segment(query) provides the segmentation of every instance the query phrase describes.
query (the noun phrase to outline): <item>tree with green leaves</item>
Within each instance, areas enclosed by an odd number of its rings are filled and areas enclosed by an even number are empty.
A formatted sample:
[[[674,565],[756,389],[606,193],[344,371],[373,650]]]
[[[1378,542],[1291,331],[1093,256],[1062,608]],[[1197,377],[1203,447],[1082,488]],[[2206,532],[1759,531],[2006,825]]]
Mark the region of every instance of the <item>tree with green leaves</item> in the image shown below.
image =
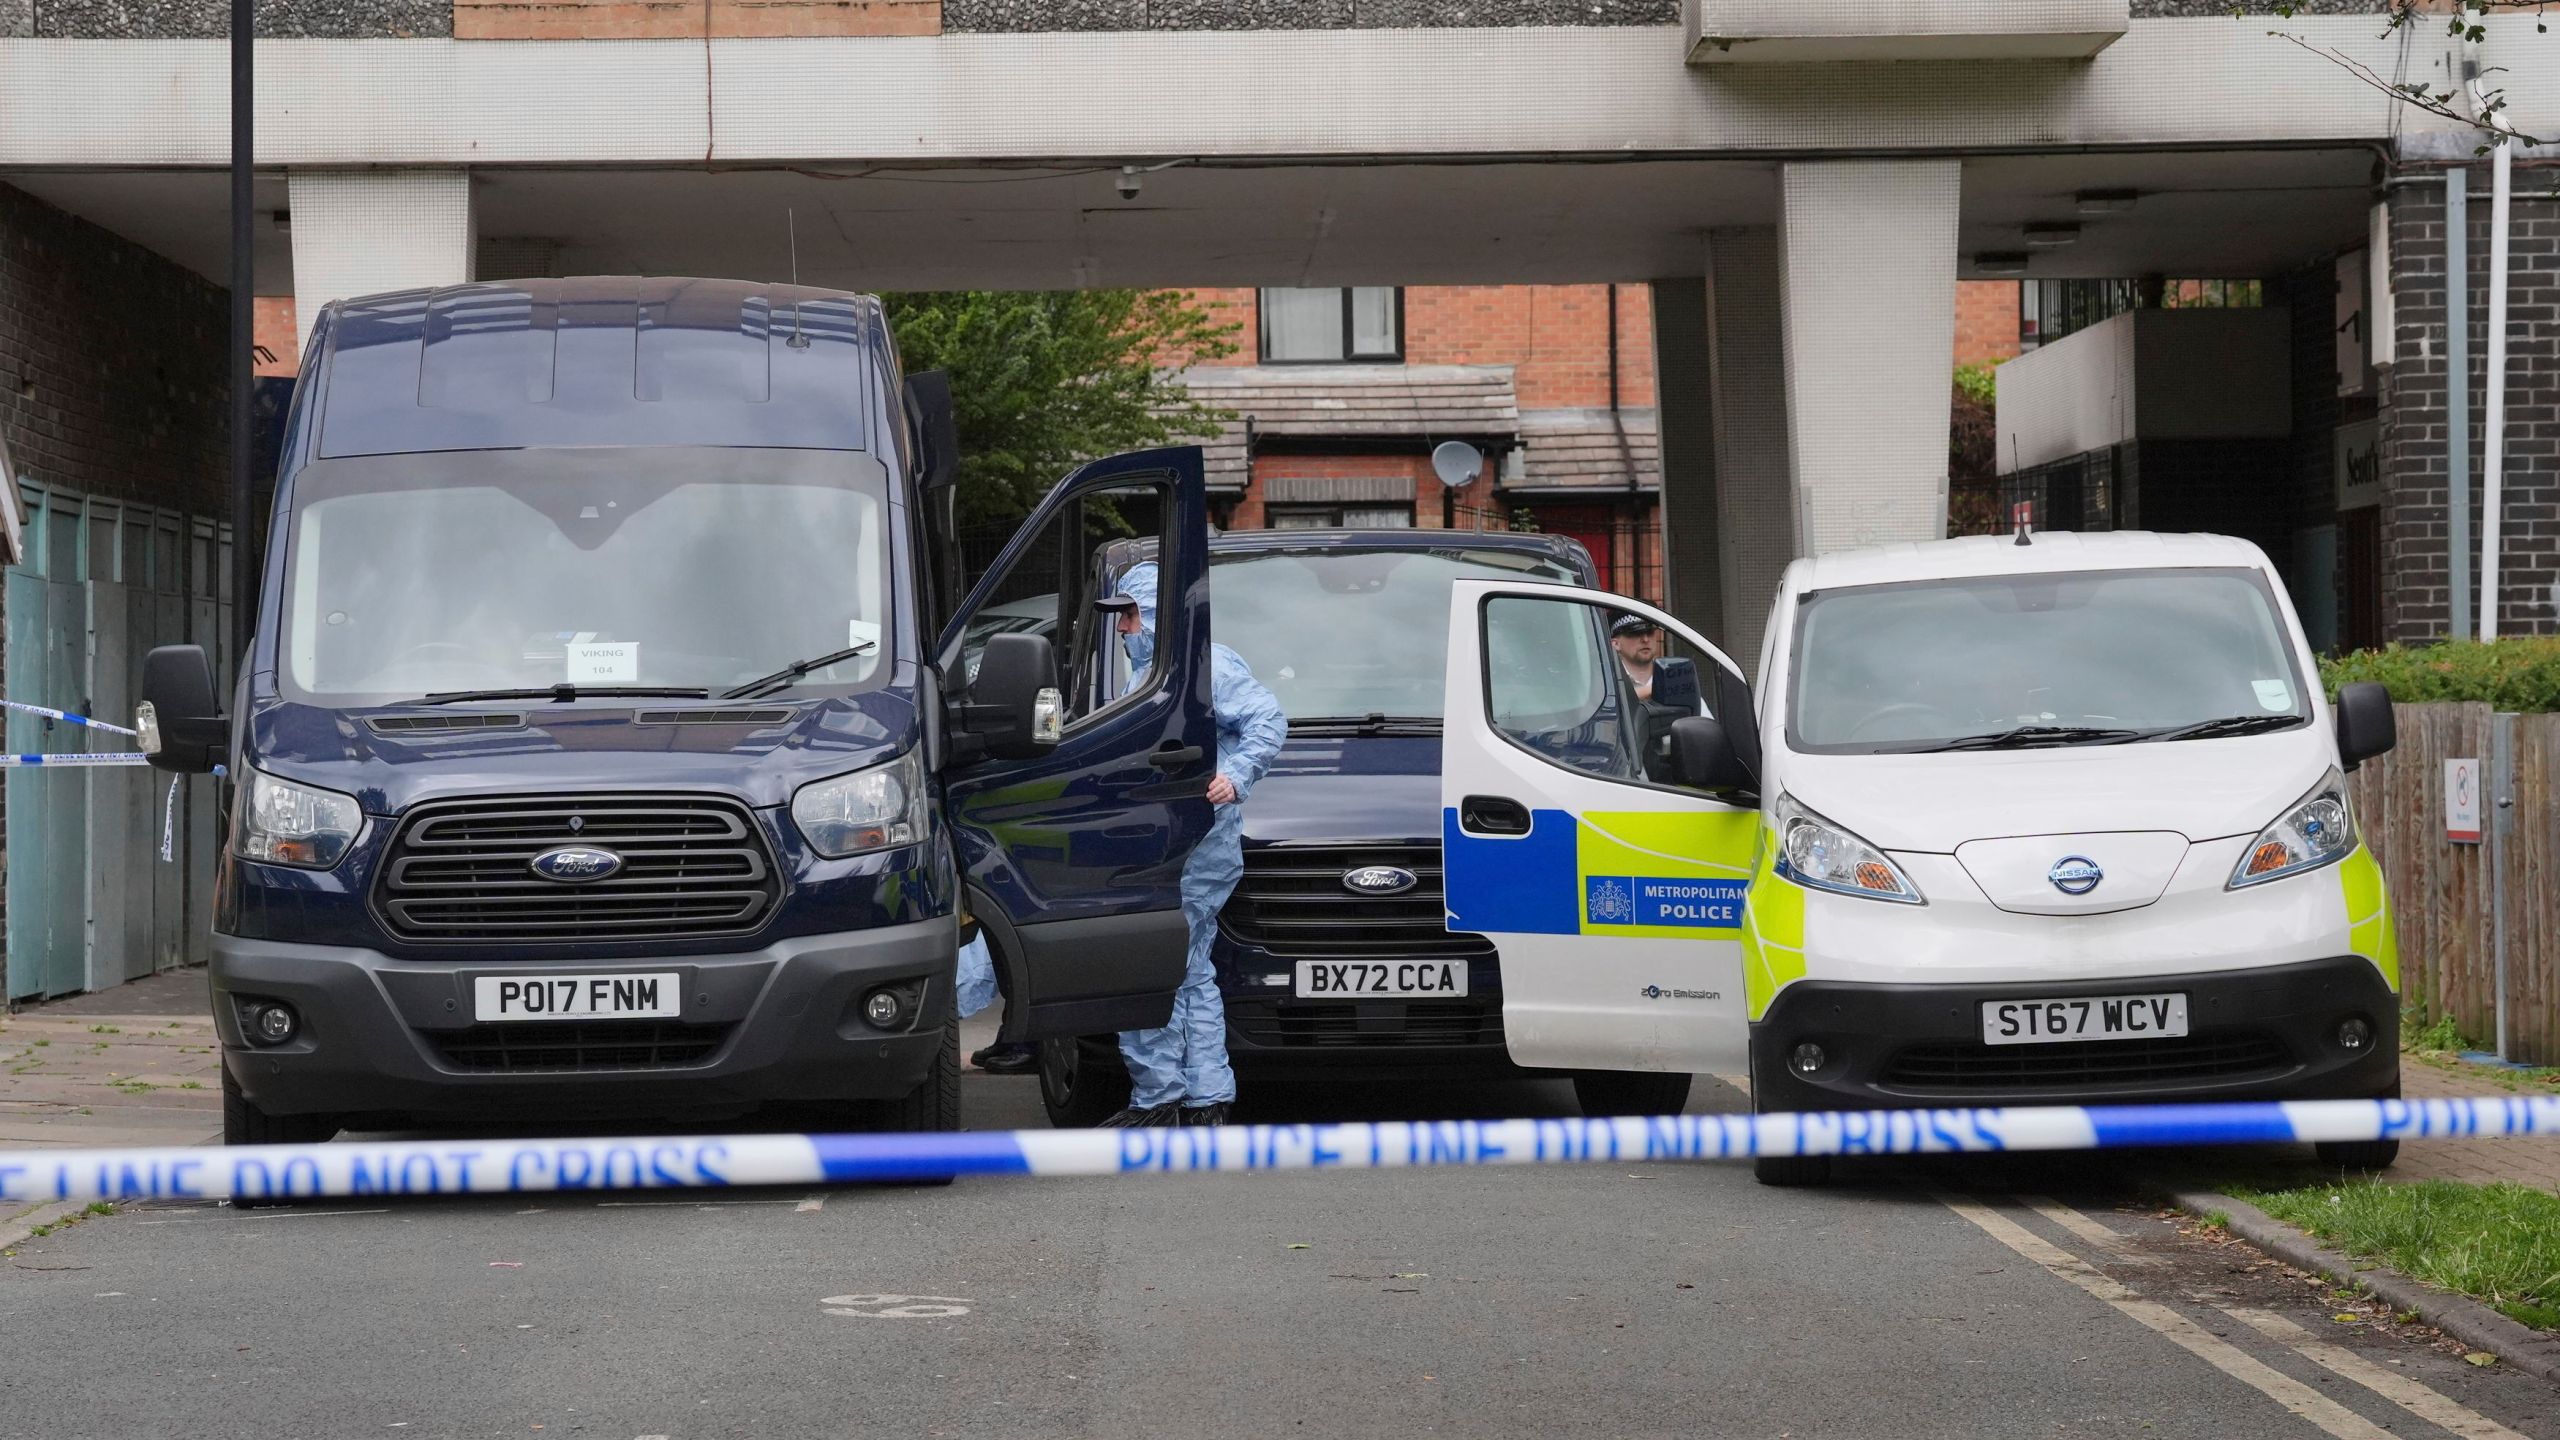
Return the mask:
[[[1180,291],[1095,290],[1064,292],[919,292],[886,295],[884,301],[907,370],[944,370],[950,375],[961,456],[958,506],[962,526],[992,524],[1024,515],[1056,481],[1081,462],[1114,453],[1214,435],[1227,413],[1193,398],[1175,371],[1235,352],[1234,323],[1217,318]]]

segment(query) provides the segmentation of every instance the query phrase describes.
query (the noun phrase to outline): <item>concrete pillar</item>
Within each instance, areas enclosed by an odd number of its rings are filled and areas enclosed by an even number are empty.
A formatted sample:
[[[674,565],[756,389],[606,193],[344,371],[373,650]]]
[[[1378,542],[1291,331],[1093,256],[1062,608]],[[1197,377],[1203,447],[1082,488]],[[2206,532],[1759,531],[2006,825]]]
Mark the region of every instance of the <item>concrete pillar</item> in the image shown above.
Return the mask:
[[[298,349],[307,345],[312,324],[322,306],[331,300],[397,289],[467,283],[473,276],[475,237],[468,172],[457,168],[365,171],[294,170],[289,177]]]
[[[1651,283],[1662,475],[1661,520],[1664,532],[1664,591],[1666,608],[1731,654],[1734,646],[1725,626],[1714,424],[1715,411],[1705,281],[1694,276],[1657,279]]]
[[[1770,226],[1711,230],[1707,238],[1707,317],[1713,341],[1711,349],[1723,612],[1732,657],[1757,681],[1760,641],[1785,566],[1801,553],[1791,449],[1790,390],[1786,378],[1779,233]]]
[[[1808,554],[1945,536],[1960,178],[1960,161],[1816,161],[1783,166],[1780,229],[1787,413],[1801,542]]]

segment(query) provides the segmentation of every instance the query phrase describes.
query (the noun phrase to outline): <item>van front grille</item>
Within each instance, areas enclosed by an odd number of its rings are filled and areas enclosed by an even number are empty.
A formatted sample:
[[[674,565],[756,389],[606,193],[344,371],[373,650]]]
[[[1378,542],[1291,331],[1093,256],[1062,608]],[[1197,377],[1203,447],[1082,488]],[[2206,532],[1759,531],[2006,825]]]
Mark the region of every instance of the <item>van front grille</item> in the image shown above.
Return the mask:
[[[1447,931],[1441,848],[1437,845],[1266,846],[1247,849],[1244,876],[1222,912],[1222,924],[1232,938],[1285,957],[1329,958],[1373,956],[1480,956],[1494,953],[1492,943],[1479,935]],[[1405,870],[1417,878],[1413,887],[1396,895],[1374,896],[1352,892],[1343,881],[1350,872],[1380,866]]]
[[[476,1072],[583,1072],[669,1068],[703,1063],[716,1051],[732,1026],[725,1024],[690,1025],[669,1021],[549,1021],[477,1025],[456,1031],[428,1032],[426,1037],[446,1064],[455,1069]]]
[[[1879,1083],[1886,1089],[1913,1094],[1949,1094],[2056,1089],[2102,1091],[2111,1087],[2146,1088],[2183,1083],[2219,1083],[2273,1076],[2292,1067],[2292,1055],[2280,1040],[2262,1031],[2189,1037],[1996,1046],[1971,1041],[1907,1046],[1892,1056]]]
[[[1288,999],[1237,998],[1228,1002],[1229,1024],[1237,1036],[1255,1046],[1282,1049],[1345,1049],[1434,1047],[1503,1049],[1504,1037],[1499,999],[1490,997],[1442,1000],[1309,1001]]]
[[[711,796],[557,796],[447,802],[424,805],[407,815],[382,867],[376,902],[389,931],[405,941],[478,943],[670,940],[742,933],[759,924],[779,898],[780,886],[763,834],[743,806]],[[620,857],[621,868],[600,879],[566,882],[542,877],[531,862],[549,849],[571,845],[599,848]]]

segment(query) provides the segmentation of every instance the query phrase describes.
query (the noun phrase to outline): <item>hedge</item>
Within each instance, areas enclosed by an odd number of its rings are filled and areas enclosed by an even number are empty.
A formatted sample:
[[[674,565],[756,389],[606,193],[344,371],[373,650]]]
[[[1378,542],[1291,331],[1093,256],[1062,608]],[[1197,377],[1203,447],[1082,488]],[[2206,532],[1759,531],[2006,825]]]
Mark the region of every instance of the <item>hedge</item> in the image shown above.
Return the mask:
[[[2523,637],[2484,643],[2474,641],[2355,652],[2321,661],[2322,681],[2332,697],[2343,683],[2381,682],[2396,702],[2483,701],[2504,712],[2560,712],[2560,637]]]

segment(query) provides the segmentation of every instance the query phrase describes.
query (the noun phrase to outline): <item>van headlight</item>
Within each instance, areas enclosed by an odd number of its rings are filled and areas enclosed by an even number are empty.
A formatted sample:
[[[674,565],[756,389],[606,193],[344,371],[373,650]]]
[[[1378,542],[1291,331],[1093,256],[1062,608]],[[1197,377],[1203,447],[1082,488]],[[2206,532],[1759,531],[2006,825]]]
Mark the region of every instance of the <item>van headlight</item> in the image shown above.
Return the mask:
[[[249,768],[234,809],[233,850],[240,858],[270,864],[319,869],[333,867],[353,845],[364,824],[359,802],[351,795],[286,780]]]
[[[831,859],[918,843],[925,830],[925,784],[917,747],[897,758],[873,767],[807,785],[795,793],[791,806],[792,817],[814,850]]]
[[[2333,766],[2320,783],[2256,836],[2235,869],[2226,889],[2236,889],[2326,866],[2344,858],[2357,847],[2357,832],[2342,773]]]
[[[1877,847],[1807,809],[1782,792],[1776,806],[1778,847],[1775,869],[1779,876],[1808,888],[1896,903],[1925,904],[1924,898],[1906,874]]]

